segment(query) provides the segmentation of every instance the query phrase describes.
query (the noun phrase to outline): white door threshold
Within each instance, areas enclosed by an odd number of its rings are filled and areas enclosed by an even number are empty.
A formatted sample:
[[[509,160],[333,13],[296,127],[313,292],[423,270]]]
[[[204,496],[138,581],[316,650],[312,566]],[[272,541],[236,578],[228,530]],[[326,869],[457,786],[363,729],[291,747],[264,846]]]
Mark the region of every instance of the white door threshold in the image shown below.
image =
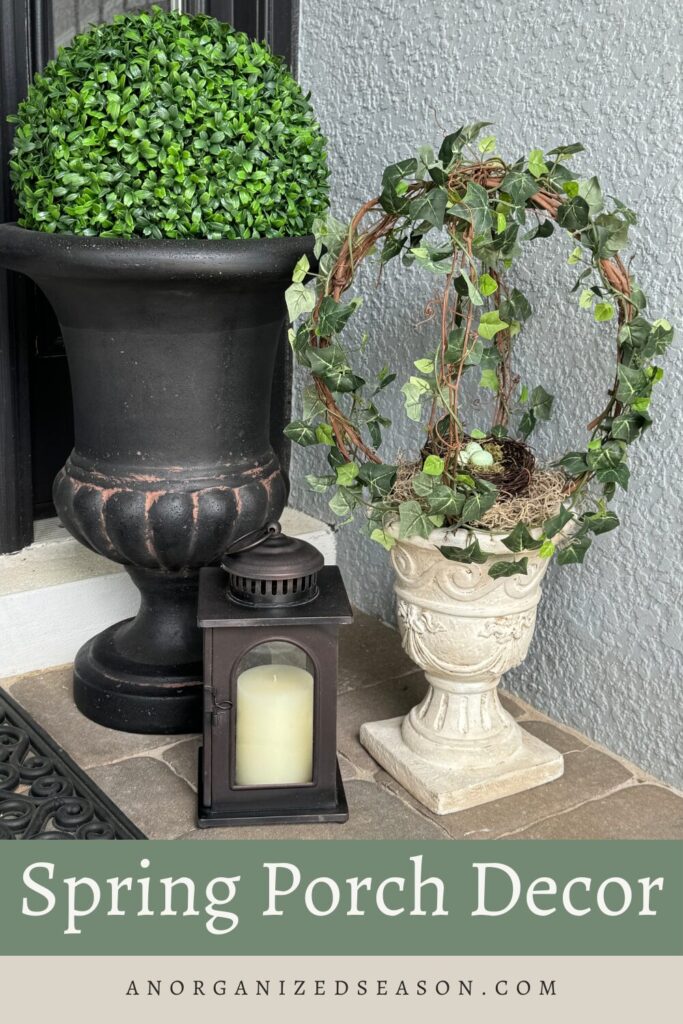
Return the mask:
[[[88,550],[70,536],[57,519],[35,522],[35,543],[20,552],[0,556],[0,679],[11,677],[70,663],[81,645],[88,639],[111,624],[136,614],[139,604],[139,594],[122,567]],[[336,563],[336,537],[331,527],[299,511],[287,508],[281,519],[283,532],[308,541],[320,550],[327,564]]]

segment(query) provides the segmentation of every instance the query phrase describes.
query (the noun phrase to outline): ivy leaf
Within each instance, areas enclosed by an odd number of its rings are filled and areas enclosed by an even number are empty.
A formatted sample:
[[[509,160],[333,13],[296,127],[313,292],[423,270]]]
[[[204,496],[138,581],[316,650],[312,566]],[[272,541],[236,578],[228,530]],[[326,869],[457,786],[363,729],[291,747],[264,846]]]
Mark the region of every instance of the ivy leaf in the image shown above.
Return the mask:
[[[317,443],[314,430],[309,425],[302,421],[293,421],[284,428],[284,433],[287,438],[304,447],[313,445]]]
[[[586,459],[586,454],[581,452],[569,452],[559,461],[559,465],[562,467],[566,474],[572,477],[578,477],[588,471],[588,465]]]
[[[468,274],[465,270],[460,270],[460,277],[465,283],[470,302],[474,306],[481,306],[483,302],[482,296],[477,288],[471,280]]]
[[[509,322],[514,320],[521,321],[526,321],[532,314],[532,308],[525,295],[518,288],[513,288],[507,298],[501,303],[500,310],[501,317]]]
[[[328,474],[329,475],[319,476],[310,474],[305,476],[306,481],[310,489],[317,493],[322,493],[328,490],[335,482],[335,476]]]
[[[332,426],[328,423],[323,423],[316,426],[315,433],[316,442],[332,447],[336,446]]]
[[[293,283],[300,283],[304,281],[310,267],[308,256],[304,254],[296,263],[292,276]]]
[[[432,359],[423,358],[414,361],[414,365],[418,370],[420,372],[426,375],[434,374],[434,360]]]
[[[574,564],[579,564],[583,562],[586,553],[591,545],[591,538],[584,536],[577,536],[571,540],[568,544],[558,551],[557,559],[559,565]]]
[[[596,470],[606,468],[612,468],[618,465],[623,461],[625,454],[625,444],[617,440],[607,440],[602,442],[598,441],[598,446],[594,449],[589,449],[587,456],[587,462],[590,468]]]
[[[643,413],[632,412],[621,414],[613,420],[610,430],[610,434],[614,439],[622,441],[628,444],[637,439],[641,432],[651,425],[652,421],[649,416]]]
[[[538,149],[531,150],[528,160],[528,169],[535,179],[548,172],[548,167],[544,160],[542,150]]]
[[[436,484],[427,496],[430,513],[448,516],[452,519],[459,519],[465,499],[464,495],[455,491],[449,487],[443,484]]]
[[[362,303],[362,299],[356,298],[346,304],[339,303],[331,296],[325,296],[320,304],[318,320],[315,326],[315,332],[318,337],[327,338],[343,329],[349,318]]]
[[[486,296],[490,295],[496,292],[498,288],[496,280],[487,273],[480,274],[478,281],[478,287],[481,295]]]
[[[496,146],[496,137],[493,135],[488,135],[479,140],[478,147],[479,151],[483,154],[492,153]]]
[[[487,340],[491,340],[498,332],[508,329],[510,324],[502,319],[499,310],[494,310],[482,314],[478,326],[478,334]]]
[[[575,247],[570,254],[567,261],[569,265],[574,265],[580,262],[582,257],[582,251],[580,247]]]
[[[602,322],[611,320],[614,315],[614,308],[611,303],[605,302],[601,302],[596,304],[594,311],[594,317],[596,322]]]
[[[415,222],[424,221],[434,227],[442,227],[446,210],[447,200],[447,193],[443,188],[434,186],[422,195],[412,200],[409,207],[409,217]]]
[[[431,494],[437,482],[435,478],[423,472],[419,472],[412,477],[411,486],[416,495],[422,497],[427,497]]]
[[[590,309],[595,297],[592,289],[583,289],[579,299],[579,305],[581,309]]]
[[[473,226],[475,238],[490,235],[493,225],[493,217],[489,202],[488,192],[479,184],[469,181],[467,185],[466,193],[457,206],[453,208],[452,212],[458,215],[462,215],[462,207],[466,207],[468,218]]]
[[[541,544],[539,551],[539,556],[545,559],[551,558],[555,552],[555,544],[551,540],[547,539]]]
[[[556,536],[573,517],[572,510],[565,505],[561,505],[557,514],[544,522],[543,527],[543,531],[547,538],[552,538]]]
[[[396,479],[396,466],[387,464],[378,464],[367,462],[359,469],[359,479],[367,486],[371,499],[380,499],[386,497],[390,491]]]
[[[617,515],[611,510],[607,510],[596,513],[586,514],[581,517],[582,521],[590,531],[596,535],[602,534],[610,531],[616,528],[620,525]]]
[[[404,396],[406,416],[414,422],[419,422],[422,417],[422,400],[428,395],[432,395],[432,387],[428,381],[413,376],[402,386],[401,391]]]
[[[353,462],[347,462],[342,465],[337,467],[336,474],[336,481],[339,486],[346,487],[351,486],[356,478],[359,474],[359,468],[357,464]]]
[[[287,307],[289,319],[292,323],[297,320],[299,316],[310,313],[314,309],[316,301],[314,290],[299,281],[289,286],[285,292],[285,299]]]
[[[399,538],[404,539],[413,536],[418,536],[427,539],[432,531],[432,525],[418,501],[410,500],[401,503],[399,506]]]
[[[630,405],[637,399],[649,395],[651,390],[651,381],[645,372],[640,369],[627,367],[620,363],[617,368],[618,378],[618,385],[616,399],[623,404]]]
[[[492,564],[488,570],[488,574],[492,579],[505,578],[520,574],[527,575],[528,569],[528,558],[525,557],[516,561],[499,561]]]
[[[423,464],[422,471],[429,476],[436,477],[440,477],[444,470],[444,459],[439,456],[431,454],[426,459]]]
[[[532,390],[530,401],[530,407],[534,414],[535,418],[542,421],[546,421],[550,419],[554,398],[543,387],[539,385]]]
[[[370,539],[380,544],[388,551],[389,551],[395,546],[396,542],[395,538],[382,529],[380,528],[374,528],[370,534]]]
[[[482,370],[480,378],[479,385],[482,389],[489,390],[497,394],[499,387],[499,383],[495,370],[488,368]]]
[[[501,185],[501,190],[510,195],[513,203],[516,207],[524,207],[528,199],[537,192],[538,186],[535,180],[530,174],[523,170],[517,169],[512,169],[506,174]]]
[[[540,547],[542,541],[533,538],[525,524],[520,522],[513,529],[506,537],[502,539],[502,543],[511,551],[515,553],[520,553],[527,550],[534,550]]]
[[[569,232],[574,232],[581,231],[588,224],[590,213],[589,205],[583,197],[579,196],[575,196],[560,206],[558,211],[557,218],[558,223]]]
[[[479,520],[496,502],[498,494],[497,489],[493,488],[492,490],[482,493],[478,493],[471,495],[465,500],[460,517],[460,521],[465,523]]]
[[[344,488],[340,487],[334,496],[328,503],[329,508],[340,518],[348,516],[352,513],[356,503],[355,499],[349,491]]]
[[[309,359],[312,372],[327,383],[331,390],[344,393],[356,390],[359,383],[363,383],[361,378],[356,378],[348,364],[345,352],[339,345],[335,344],[320,348],[311,347],[309,351]]]
[[[488,557],[481,549],[479,542],[476,536],[463,548],[445,545],[439,548],[440,551],[448,560],[466,564],[476,563],[477,564],[483,564],[487,561]]]
[[[544,238],[549,237],[553,234],[554,228],[553,220],[546,219],[539,222],[535,228],[523,236],[524,240],[534,240],[537,238]]]
[[[586,151],[583,145],[579,143],[565,145],[559,146],[554,149],[549,151],[547,155],[556,156],[560,160],[566,159],[569,156]]]
[[[600,185],[598,179],[594,176],[588,180],[579,182],[579,196],[583,198],[589,207],[590,216],[596,216],[602,209],[604,204]]]
[[[596,478],[602,483],[608,485],[618,484],[623,490],[627,490],[630,478],[630,470],[625,461],[615,466],[603,468],[596,472]]]

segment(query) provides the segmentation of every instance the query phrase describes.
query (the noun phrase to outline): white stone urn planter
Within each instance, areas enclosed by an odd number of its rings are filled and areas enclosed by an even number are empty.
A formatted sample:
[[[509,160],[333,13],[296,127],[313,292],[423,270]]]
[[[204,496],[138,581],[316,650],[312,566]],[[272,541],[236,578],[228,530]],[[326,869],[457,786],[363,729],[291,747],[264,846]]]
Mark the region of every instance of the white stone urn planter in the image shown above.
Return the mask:
[[[423,701],[404,717],[361,725],[361,744],[398,782],[431,811],[441,815],[520,792],[556,779],[563,774],[563,755],[522,729],[501,704],[497,690],[502,674],[524,660],[532,637],[543,577],[549,562],[532,550],[513,555],[494,533],[444,529],[434,531],[428,540],[415,537],[397,542],[391,554],[396,576],[397,613],[404,649],[425,673],[429,688]],[[486,564],[464,564],[449,560],[438,551],[438,545],[464,546],[475,532],[482,551],[488,556]],[[492,579],[486,570],[490,563],[528,557],[528,574]]]

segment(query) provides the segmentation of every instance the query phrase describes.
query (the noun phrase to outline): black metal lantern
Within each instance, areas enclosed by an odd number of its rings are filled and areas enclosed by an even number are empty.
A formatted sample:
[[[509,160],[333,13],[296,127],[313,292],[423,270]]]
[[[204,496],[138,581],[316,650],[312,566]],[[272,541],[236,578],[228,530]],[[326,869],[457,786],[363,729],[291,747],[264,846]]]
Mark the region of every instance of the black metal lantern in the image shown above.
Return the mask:
[[[309,543],[283,535],[278,524],[269,524],[264,531],[243,539],[224,556],[221,568],[202,569],[200,576],[198,621],[204,632],[204,740],[200,755],[198,824],[202,827],[270,823],[345,822],[349,817],[336,754],[336,700],[338,627],[352,622],[352,612],[338,567],[325,565],[322,555]]]

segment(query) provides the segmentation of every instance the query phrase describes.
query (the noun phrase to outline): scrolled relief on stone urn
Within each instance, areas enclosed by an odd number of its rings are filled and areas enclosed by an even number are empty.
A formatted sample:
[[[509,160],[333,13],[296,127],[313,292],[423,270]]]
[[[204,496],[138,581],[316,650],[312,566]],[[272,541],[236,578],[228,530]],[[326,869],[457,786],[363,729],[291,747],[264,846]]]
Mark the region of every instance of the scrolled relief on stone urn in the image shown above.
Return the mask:
[[[557,778],[563,774],[563,755],[521,728],[499,701],[498,687],[502,674],[524,661],[533,635],[541,585],[549,561],[534,551],[524,552],[528,559],[528,574],[494,578],[488,575],[489,563],[514,557],[491,532],[439,529],[427,540],[417,537],[398,541],[392,550],[399,627],[405,651],[425,673],[429,687],[423,701],[402,718],[363,724],[360,735],[363,746],[398,782],[434,813],[444,814],[526,790]],[[459,563],[444,558],[438,545],[464,546],[475,532],[482,550],[488,557],[486,563]]]

